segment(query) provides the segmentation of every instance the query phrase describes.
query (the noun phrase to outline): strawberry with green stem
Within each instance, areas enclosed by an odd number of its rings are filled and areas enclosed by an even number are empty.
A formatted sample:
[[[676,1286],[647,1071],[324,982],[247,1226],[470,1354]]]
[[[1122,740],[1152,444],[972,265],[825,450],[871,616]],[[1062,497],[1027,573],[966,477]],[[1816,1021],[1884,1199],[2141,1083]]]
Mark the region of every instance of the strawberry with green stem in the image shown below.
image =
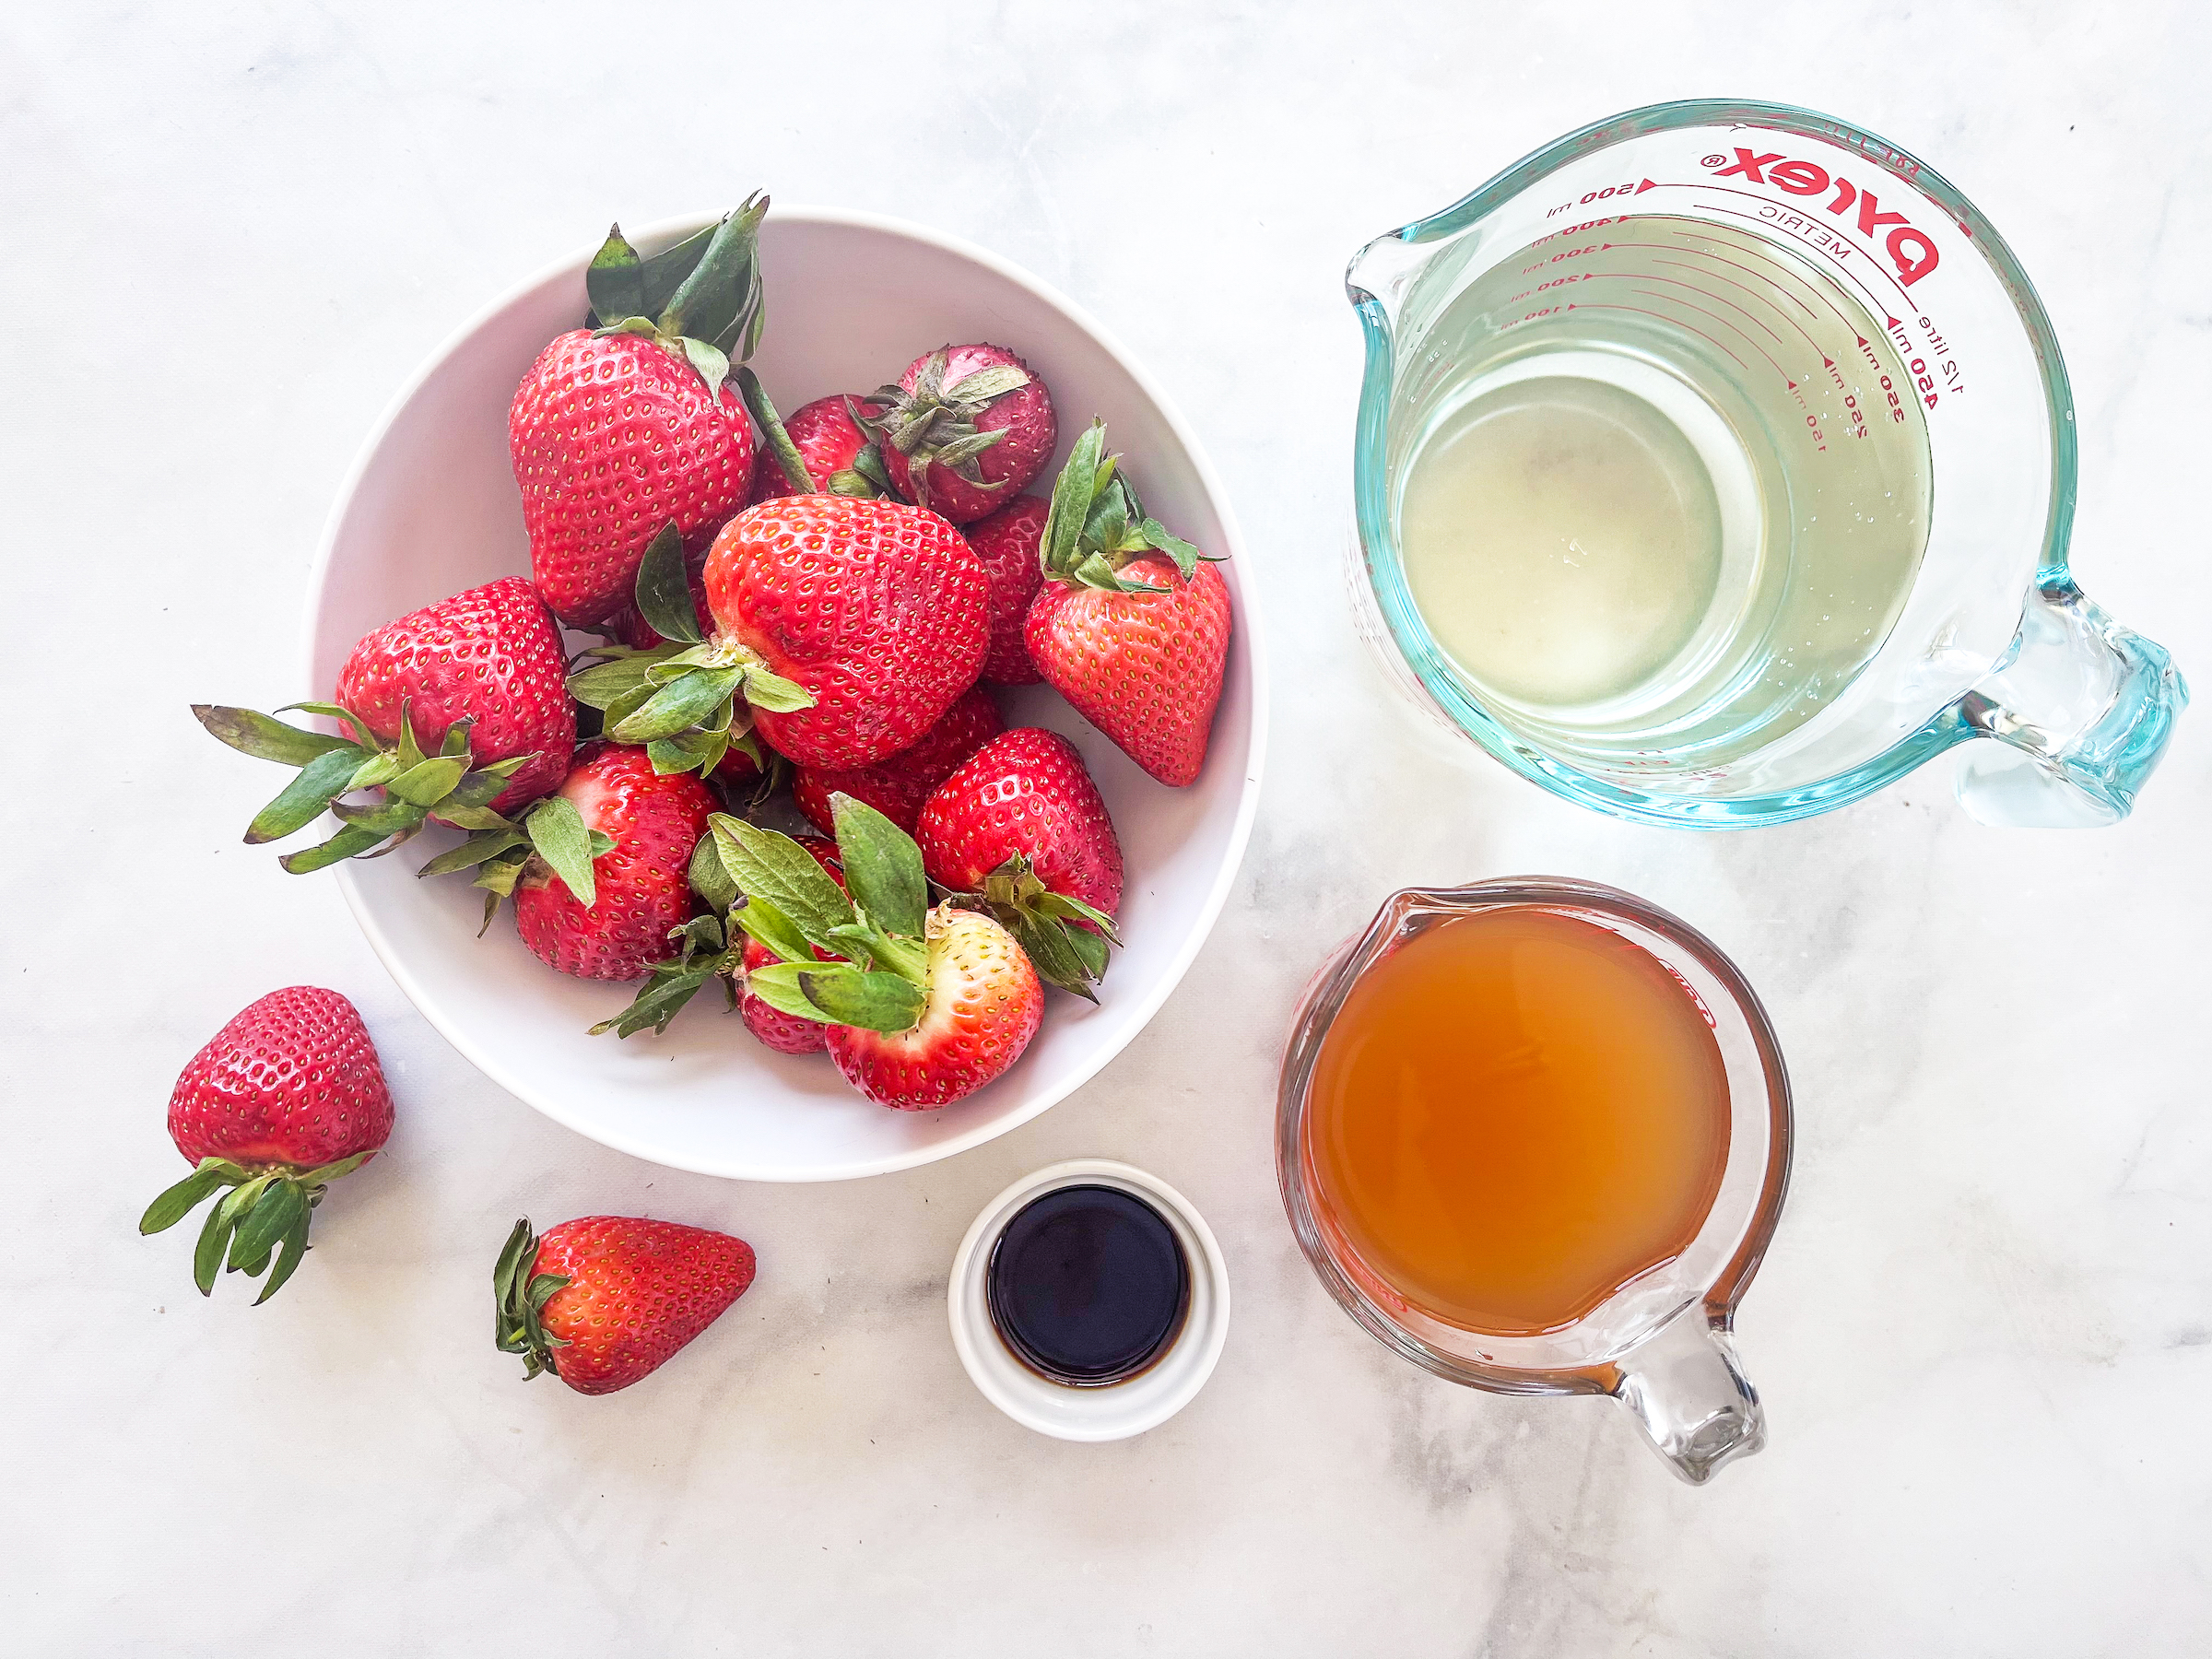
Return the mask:
[[[525,1358],[525,1381],[549,1371],[576,1393],[599,1395],[628,1387],[655,1371],[718,1319],[752,1284],[758,1265],[747,1241],[714,1230],[642,1218],[594,1216],[566,1221],[536,1236],[526,1218],[518,1221],[495,1265],[495,1340],[499,1350]]]
[[[1201,771],[1222,685],[1232,621],[1229,589],[1210,558],[1150,517],[1104,442],[1104,425],[1095,421],[1077,442],[1055,484],[1040,554],[1047,581],[1030,605],[1023,628],[1030,656],[1051,685],[1151,776],[1174,787],[1193,783]]]
[[[1056,444],[1056,419],[1051,394],[1018,355],[1005,347],[982,343],[941,347],[912,361],[897,385],[884,385],[875,395],[884,412],[855,418],[876,440],[880,463],[899,494],[958,524],[982,517],[1008,500],[1045,466]]]
[[[431,820],[480,828],[547,794],[565,774],[576,737],[575,715],[562,685],[566,665],[558,629],[532,587],[520,578],[503,578],[407,614],[362,636],[342,664],[332,701],[288,705],[341,722],[347,736],[303,730],[252,710],[194,704],[194,712],[209,733],[241,752],[300,768],[297,777],[253,819],[245,838],[251,845],[283,839],[332,809],[342,827],[325,841],[279,860],[294,874],[318,869],[345,858],[392,851]],[[375,804],[349,805],[344,797],[367,789],[382,792]]]
[[[1004,733],[982,745],[947,777],[922,809],[914,833],[930,879],[959,895],[953,901],[985,910],[1008,928],[1045,980],[1095,1002],[1092,984],[1105,973],[1109,944],[1119,944],[1112,919],[1121,900],[1124,877],[1123,853],[1109,812],[1074,745],[1055,732],[1027,726]]]
[[[700,623],[679,534],[672,524],[656,535],[639,566],[634,598],[635,611],[665,642],[643,649],[618,644],[593,647],[586,654],[597,660],[570,678],[567,690],[577,701],[600,712],[602,732],[615,741],[643,746],[656,771],[715,772],[733,751],[744,756],[764,773],[770,759],[752,730],[755,709],[791,711],[811,707],[815,700],[804,688],[769,668],[758,652],[733,639],[706,637]]]
[[[601,627],[624,609],[646,547],[667,524],[695,553],[747,499],[755,465],[755,438],[737,389],[730,383],[732,361],[748,358],[759,336],[763,315],[757,236],[768,200],[758,194],[716,224],[653,258],[642,258],[616,228],[592,261],[584,279],[592,313],[587,326],[559,335],[547,347],[517,388],[509,414],[510,450],[538,588],[555,613],[573,627]]]
[[[1018,1059],[1034,1035],[1041,1015],[1042,991],[1036,971],[1011,934],[991,916],[947,902],[931,910],[920,852],[913,841],[881,814],[847,795],[834,801],[842,888],[792,838],[742,820],[718,816],[711,824],[715,848],[730,877],[749,898],[731,920],[778,959],[747,974],[747,989],[775,1008],[827,1026],[827,1046],[841,1075],[872,1101],[898,1110],[932,1110],[949,1104],[994,1080]]]
[[[272,1297],[296,1270],[307,1248],[311,1216],[332,1182],[355,1171],[384,1147],[394,1126],[393,1104],[376,1051],[355,1006],[339,993],[298,985],[262,996],[229,1021],[188,1063],[172,1090],[168,1117],[170,1136],[194,1171],[153,1201],[139,1223],[142,1235],[172,1228],[204,1200],[221,1193],[201,1232],[194,1254],[194,1284],[207,1296],[220,1270],[268,1277],[256,1304]]]

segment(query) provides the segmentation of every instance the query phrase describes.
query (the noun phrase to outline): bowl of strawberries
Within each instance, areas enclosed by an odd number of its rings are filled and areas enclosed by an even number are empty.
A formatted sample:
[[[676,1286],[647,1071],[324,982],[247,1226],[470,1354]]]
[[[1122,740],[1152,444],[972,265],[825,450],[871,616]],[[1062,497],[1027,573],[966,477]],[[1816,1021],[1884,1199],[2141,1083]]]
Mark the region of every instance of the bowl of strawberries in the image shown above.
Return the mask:
[[[1253,824],[1264,735],[1264,672],[1242,546],[1218,478],[1157,384],[1082,312],[1018,267],[960,241],[872,214],[776,207],[758,196],[730,214],[665,222],[561,260],[495,301],[445,343],[394,401],[339,494],[312,583],[307,699],[289,716],[203,704],[202,724],[233,748],[296,769],[247,839],[300,839],[282,862],[298,875],[332,868],[371,944],[425,1017],[492,1079],[569,1127],[641,1159],[729,1178],[815,1182],[893,1171],[955,1154],[1038,1115],[1100,1072],[1174,991],[1226,900]]]

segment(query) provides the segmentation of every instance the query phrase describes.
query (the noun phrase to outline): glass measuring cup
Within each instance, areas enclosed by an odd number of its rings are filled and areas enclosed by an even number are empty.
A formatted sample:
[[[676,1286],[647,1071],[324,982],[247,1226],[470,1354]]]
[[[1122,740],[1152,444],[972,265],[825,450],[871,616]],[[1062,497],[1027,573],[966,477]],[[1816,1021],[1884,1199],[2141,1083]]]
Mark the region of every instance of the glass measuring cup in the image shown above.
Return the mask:
[[[1442,1377],[1488,1391],[1516,1394],[1605,1394],[1625,1405],[1649,1441],[1682,1478],[1700,1485],[1725,1463],[1764,1444],[1764,1419],[1758,1394],[1738,1365],[1730,1335],[1735,1310],[1769,1245],[1786,1190],[1793,1136],[1790,1088],[1779,1045],[1755,993],[1719,948],[1676,917],[1629,894],[1598,884],[1526,876],[1441,889],[1406,889],[1391,896],[1371,924],[1326,964],[1308,988],[1285,1053],[1278,1088],[1277,1163],[1279,1185],[1296,1238],[1325,1289],[1356,1322],[1397,1353]],[[1701,1004],[1720,1049],[1729,1093],[1729,1145],[1718,1192],[1688,1245],[1567,1325],[1533,1335],[1500,1335],[1464,1328],[1418,1305],[1367,1264],[1331,1212],[1309,1136],[1314,1069],[1331,1026],[1359,980],[1394,949],[1426,929],[1499,907],[1537,907],[1597,925],[1626,938],[1662,963]]]
[[[2109,824],[2130,810],[2188,694],[2166,651],[2116,623],[2080,592],[2067,569],[2077,463],[2071,393],[2049,319],[2006,244],[1957,190],[1907,152],[1837,120],[1778,104],[1699,100],[1653,106],[1595,124],[1546,147],[1447,210],[1377,239],[1353,258],[1346,279],[1368,347],[1357,434],[1352,589],[1356,621],[1413,700],[1531,780],[1578,803],[1643,821],[1724,827],[1787,821],[1859,798],[1954,745],[1977,737],[1957,775],[1960,801],[1982,822],[2014,825]],[[1466,526],[1512,534],[1471,557]]]

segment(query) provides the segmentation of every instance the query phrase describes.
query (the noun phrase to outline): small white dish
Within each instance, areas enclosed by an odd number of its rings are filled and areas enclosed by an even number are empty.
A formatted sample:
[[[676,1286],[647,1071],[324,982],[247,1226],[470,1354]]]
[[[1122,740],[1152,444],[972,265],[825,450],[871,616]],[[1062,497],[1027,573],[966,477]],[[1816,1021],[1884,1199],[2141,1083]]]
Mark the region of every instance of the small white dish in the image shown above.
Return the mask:
[[[632,1156],[698,1173],[761,1181],[832,1181],[909,1168],[958,1153],[1036,1117],[1094,1076],[1141,1030],[1187,971],[1228,897],[1253,824],[1265,739],[1265,678],[1250,561],[1219,480],[1159,386],[1082,311],[1021,269],[971,243],[878,215],[776,205],[760,230],[769,324],[755,363],[785,412],[830,391],[865,390],[896,374],[917,354],[949,341],[987,340],[1018,349],[1053,392],[1062,443],[1040,490],[1094,414],[1101,418],[1154,514],[1226,562],[1236,621],[1206,771],[1189,789],[1161,787],[1042,687],[1001,695],[1009,724],[1049,724],[1075,741],[1108,804],[1124,849],[1124,938],[1095,1006],[1056,994],[1039,1035],[1014,1068],[978,1094],[934,1113],[888,1112],[857,1096],[820,1056],[785,1057],[756,1042],[710,990],[661,1037],[590,1037],[586,1029],[628,1003],[631,987],[565,978],[538,964],[504,917],[479,941],[480,896],[461,880],[418,882],[413,868],[457,837],[433,829],[402,856],[346,863],[335,877],[365,935],[406,996],[458,1051],[502,1088],[570,1128]],[[547,341],[583,321],[583,248],[498,299],[445,343],[394,400],[339,493],[311,587],[307,681],[301,694],[326,698],[352,642],[376,625],[472,585],[531,569],[505,429],[513,387]],[[635,229],[632,240],[648,253],[712,221],[697,216]]]
[[[1231,1304],[1226,1265],[1215,1236],[1203,1218],[1181,1193],[1143,1171],[1118,1161],[1094,1159],[1065,1161],[1037,1171],[1009,1185],[983,1207],[959,1247],[948,1280],[948,1315],[954,1347],[971,1379],[989,1401],[1026,1428],[1065,1441],[1098,1442],[1129,1438],[1160,1425],[1194,1399],[1213,1373],[1226,1342]],[[1013,1217],[1030,1202],[1050,1192],[1081,1184],[1121,1189],[1147,1202],[1169,1223],[1181,1243],[1190,1269],[1190,1300],[1183,1325],[1167,1351],[1148,1369],[1125,1382],[1104,1387],[1073,1387],[1049,1382],[1018,1360],[995,1332],[987,1307],[986,1278],[992,1247]]]

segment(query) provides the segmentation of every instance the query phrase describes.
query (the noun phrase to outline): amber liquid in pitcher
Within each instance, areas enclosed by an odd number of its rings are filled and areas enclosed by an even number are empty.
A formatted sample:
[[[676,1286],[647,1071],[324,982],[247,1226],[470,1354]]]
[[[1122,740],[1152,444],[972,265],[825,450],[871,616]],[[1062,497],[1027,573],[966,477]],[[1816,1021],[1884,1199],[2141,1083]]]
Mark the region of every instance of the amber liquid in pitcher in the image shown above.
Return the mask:
[[[1370,1271],[1413,1305],[1458,1327],[1501,1335],[1533,1335],[1573,1324],[1635,1278],[1678,1255],[1695,1237],[1718,1194],[1729,1147],[1729,1099],[1723,1056],[1704,1008],[1682,982],[1641,947],[1592,922],[1535,908],[1500,908],[1430,925],[1370,968],[1346,999],[1324,1040],[1312,1079],[1306,1144],[1323,1209]]]

